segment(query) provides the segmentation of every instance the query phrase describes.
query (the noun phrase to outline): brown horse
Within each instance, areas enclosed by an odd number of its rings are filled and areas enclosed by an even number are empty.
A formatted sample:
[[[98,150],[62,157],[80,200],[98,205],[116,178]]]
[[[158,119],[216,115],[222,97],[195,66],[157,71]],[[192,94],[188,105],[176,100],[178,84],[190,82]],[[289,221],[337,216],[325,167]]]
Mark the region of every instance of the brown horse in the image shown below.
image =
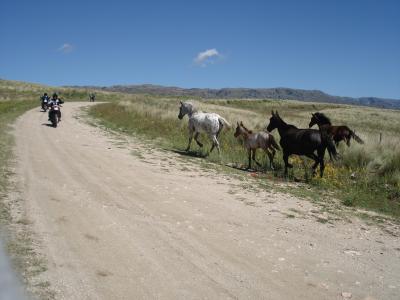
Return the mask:
[[[276,151],[281,149],[271,134],[264,131],[259,132],[255,133],[244,126],[242,122],[238,123],[237,121],[237,126],[234,135],[237,139],[239,136],[243,136],[244,145],[248,152],[248,161],[249,163],[247,169],[251,169],[251,158],[255,161],[258,166],[262,165],[257,161],[255,157],[257,148],[261,148],[268,154],[271,169],[273,169],[273,161]]]
[[[321,131],[323,131],[332,136],[335,142],[336,146],[338,146],[339,142],[343,140],[346,142],[347,146],[350,146],[350,141],[352,137],[357,143],[364,144],[364,141],[358,136],[348,127],[344,125],[338,126],[333,126],[329,118],[322,113],[317,112],[312,115],[311,120],[309,124],[309,128],[316,124],[317,124]]]

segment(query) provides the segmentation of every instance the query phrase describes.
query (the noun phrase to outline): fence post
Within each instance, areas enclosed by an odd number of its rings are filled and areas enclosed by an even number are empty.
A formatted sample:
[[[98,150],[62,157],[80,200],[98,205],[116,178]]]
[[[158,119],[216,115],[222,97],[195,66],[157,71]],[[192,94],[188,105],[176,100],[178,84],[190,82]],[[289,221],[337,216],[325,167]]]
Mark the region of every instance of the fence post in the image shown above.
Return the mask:
[[[379,144],[381,144],[382,140],[382,132],[380,132],[379,137]]]

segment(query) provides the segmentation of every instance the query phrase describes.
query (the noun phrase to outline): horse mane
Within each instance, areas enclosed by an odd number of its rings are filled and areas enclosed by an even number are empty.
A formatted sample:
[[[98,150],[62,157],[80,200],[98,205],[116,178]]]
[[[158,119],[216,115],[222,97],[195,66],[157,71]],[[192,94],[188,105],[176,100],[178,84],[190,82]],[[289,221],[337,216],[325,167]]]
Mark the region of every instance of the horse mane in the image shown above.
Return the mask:
[[[287,127],[292,127],[290,128],[298,129],[295,125],[289,124],[284,121],[279,115],[278,113],[277,115],[276,115],[279,120]]]
[[[240,125],[248,134],[252,134],[253,132],[254,131],[250,130],[244,126],[244,125],[241,121]]]
[[[317,111],[314,115],[316,116],[319,122],[323,124],[327,124],[331,125],[332,124],[330,120],[325,114],[318,112]]]
[[[189,101],[185,101],[184,103],[186,106],[189,105],[191,110],[190,114],[191,113],[192,114],[200,112],[203,112],[198,109],[197,108],[191,100],[187,100]]]

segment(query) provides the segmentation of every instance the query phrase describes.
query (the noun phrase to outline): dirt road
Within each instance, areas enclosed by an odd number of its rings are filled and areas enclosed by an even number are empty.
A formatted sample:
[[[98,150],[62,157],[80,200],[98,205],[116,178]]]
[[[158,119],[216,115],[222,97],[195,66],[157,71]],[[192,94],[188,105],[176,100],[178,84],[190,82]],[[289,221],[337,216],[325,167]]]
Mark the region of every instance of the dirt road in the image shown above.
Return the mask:
[[[374,225],[367,225],[355,218],[352,223],[340,220],[326,222],[320,208],[307,201],[269,191],[245,191],[238,180],[202,170],[195,164],[187,162],[176,154],[149,149],[134,140],[122,140],[86,124],[77,116],[84,103],[66,103],[63,108],[63,120],[57,129],[46,126],[47,116],[36,109],[24,114],[17,122],[15,127],[17,164],[16,177],[24,202],[24,209],[38,240],[38,249],[46,258],[49,268],[43,275],[51,284],[57,299],[341,299],[400,299],[400,245],[398,237],[383,232]]]

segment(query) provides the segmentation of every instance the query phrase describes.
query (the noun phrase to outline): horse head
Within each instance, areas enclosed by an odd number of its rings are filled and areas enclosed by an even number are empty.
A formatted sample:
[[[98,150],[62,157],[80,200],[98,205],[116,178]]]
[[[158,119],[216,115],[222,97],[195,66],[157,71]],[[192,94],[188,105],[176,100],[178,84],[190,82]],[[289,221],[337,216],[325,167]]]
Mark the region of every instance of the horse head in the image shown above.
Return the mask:
[[[253,132],[253,131],[248,129],[248,127],[247,129],[241,120],[240,125],[248,134],[252,134]]]
[[[180,106],[178,118],[181,119],[187,114],[190,116],[192,114],[193,110],[193,106],[192,104],[188,102],[184,102],[180,101]]]
[[[236,138],[242,133],[241,124],[240,125],[238,121],[237,124],[234,135],[235,139]]]
[[[267,129],[268,132],[270,132],[278,127],[279,121],[280,121],[280,117],[278,111],[274,112],[273,109],[271,112],[272,116],[271,116],[269,124],[266,129]]]
[[[318,117],[315,115],[317,114],[311,113],[312,116],[309,124],[309,128],[310,128],[316,124],[318,123]]]
[[[330,120],[325,114],[319,112],[315,112],[317,113],[312,114],[312,116],[311,120],[309,124],[309,128],[316,124],[321,125],[331,125],[331,121]]]

